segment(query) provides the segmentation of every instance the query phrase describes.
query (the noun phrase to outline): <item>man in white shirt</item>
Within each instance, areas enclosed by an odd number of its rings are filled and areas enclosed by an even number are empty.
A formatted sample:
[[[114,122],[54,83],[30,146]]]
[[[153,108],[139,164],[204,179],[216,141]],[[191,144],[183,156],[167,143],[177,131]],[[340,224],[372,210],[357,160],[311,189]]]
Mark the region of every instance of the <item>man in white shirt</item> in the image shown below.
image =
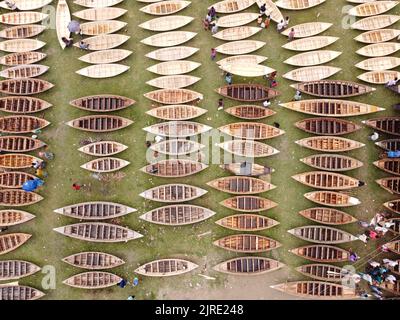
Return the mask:
[[[387,87],[392,86],[393,86],[397,85],[398,80],[397,76],[395,79],[391,80],[389,80],[386,84]]]
[[[269,99],[263,102],[263,106],[266,108],[268,108],[271,104],[271,103]]]

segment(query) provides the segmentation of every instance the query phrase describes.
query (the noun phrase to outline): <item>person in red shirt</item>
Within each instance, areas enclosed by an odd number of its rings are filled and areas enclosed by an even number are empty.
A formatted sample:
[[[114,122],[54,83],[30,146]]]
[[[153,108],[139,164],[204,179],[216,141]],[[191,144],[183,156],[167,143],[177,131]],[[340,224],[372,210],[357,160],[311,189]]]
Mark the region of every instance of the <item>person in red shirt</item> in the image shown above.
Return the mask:
[[[75,183],[72,185],[72,188],[76,191],[78,191],[82,188],[81,187],[79,184]]]

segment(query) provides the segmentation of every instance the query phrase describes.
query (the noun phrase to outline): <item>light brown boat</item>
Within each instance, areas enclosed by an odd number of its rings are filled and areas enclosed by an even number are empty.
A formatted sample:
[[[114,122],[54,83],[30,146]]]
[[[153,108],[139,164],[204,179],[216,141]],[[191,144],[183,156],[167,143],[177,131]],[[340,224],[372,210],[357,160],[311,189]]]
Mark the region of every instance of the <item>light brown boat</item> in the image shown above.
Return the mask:
[[[109,7],[114,6],[122,2],[124,0],[75,0],[74,3],[85,7],[94,8]]]
[[[395,283],[392,283],[384,282],[379,285],[379,288],[381,288],[386,291],[391,292],[389,293],[393,294],[397,296],[400,296],[400,281],[397,280]]]
[[[22,154],[11,154],[10,153],[6,154],[0,155],[0,167],[6,169],[23,169],[32,167],[32,163],[36,161],[40,161],[40,159],[30,155]]]
[[[4,190],[0,190],[0,205],[5,206],[10,206],[14,207],[25,206],[31,205],[40,201],[43,200],[43,197],[33,192],[29,192],[19,189],[2,189]]]
[[[168,159],[166,160],[162,160],[158,162],[152,163],[142,168],[141,171],[151,175],[160,177],[165,178],[171,178],[184,177],[196,174],[207,168],[208,166],[200,162],[194,161],[187,159]]]
[[[357,54],[368,57],[381,57],[393,54],[399,50],[400,50],[400,45],[399,43],[391,42],[386,42],[382,43],[370,44],[356,51]]]
[[[347,120],[328,117],[319,117],[317,118],[309,118],[296,122],[295,126],[299,129],[312,134],[321,135],[333,135],[335,136],[349,134],[361,129],[362,127],[353,122],[347,121]]]
[[[13,134],[28,133],[43,129],[51,123],[42,118],[32,116],[24,115],[16,115],[14,116],[10,116],[0,117],[0,132],[5,133]]]
[[[220,204],[230,209],[238,211],[247,212],[256,212],[265,211],[273,208],[277,206],[278,204],[268,199],[260,197],[254,196],[249,196],[241,195],[243,196],[238,196],[230,198],[223,200]]]
[[[323,207],[316,207],[300,211],[299,214],[304,217],[312,221],[324,224],[331,225],[343,225],[356,222],[357,219],[345,212],[336,209]]]
[[[261,257],[237,257],[239,258],[234,258],[216,265],[216,266],[212,268],[216,271],[224,273],[231,275],[240,276],[246,276],[261,275],[266,273],[275,271],[283,267],[284,265],[278,261],[267,258]]]
[[[122,49],[109,49],[107,50],[95,51],[80,57],[78,59],[84,62],[92,64],[106,64],[118,62],[125,59],[131,55],[133,51]]]
[[[101,8],[94,8],[86,9],[76,12],[73,13],[74,16],[83,20],[94,21],[114,20],[120,17],[126,13],[128,11],[125,9],[113,7],[103,7]]]
[[[191,56],[196,53],[200,49],[186,46],[177,46],[175,47],[170,47],[158,49],[147,54],[145,56],[152,59],[160,61],[169,61],[185,59]]]
[[[385,84],[389,81],[400,77],[400,72],[392,70],[378,70],[376,71],[370,71],[357,76],[357,78],[363,81],[374,84]]]
[[[206,113],[208,110],[191,105],[169,105],[165,106],[162,106],[154,108],[146,112],[147,114],[156,118],[169,121],[188,120],[198,117]]]
[[[376,130],[383,132],[387,134],[400,136],[400,117],[382,117],[380,118],[376,118],[362,121],[362,123]]]
[[[328,136],[318,136],[314,137],[311,137],[296,141],[297,144],[303,147],[318,151],[327,152],[343,152],[352,150],[360,148],[365,146],[364,144],[357,141],[352,140],[340,137]]]
[[[225,112],[238,118],[248,120],[258,120],[266,118],[272,116],[276,114],[276,112],[268,108],[265,108],[261,106],[255,105],[238,105],[240,106],[236,106],[225,109]]]
[[[305,246],[296,248],[288,251],[298,256],[312,261],[326,263],[343,262],[348,261],[350,256],[350,252],[335,246],[315,244],[313,245]]]
[[[42,13],[43,12],[27,11],[21,11],[17,12],[14,12],[1,14],[0,17],[0,22],[9,25],[19,25],[32,24],[40,22],[48,18],[48,14]]]
[[[269,15],[273,21],[277,23],[278,23],[285,19],[284,18],[280,10],[275,3],[271,0],[256,0],[258,6],[261,7],[264,3],[266,6],[266,15]]]
[[[259,102],[271,99],[276,97],[280,95],[280,92],[276,90],[270,88],[259,84],[243,83],[238,83],[240,84],[227,85],[214,90],[218,93],[224,97],[243,102]]]
[[[27,78],[22,78],[20,79],[11,79],[0,81],[0,92],[4,94],[19,95],[30,95],[42,93],[55,86],[51,83],[41,79]]]
[[[279,7],[283,9],[290,10],[301,10],[308,9],[315,6],[319,5],[325,2],[327,0],[278,0],[278,1],[274,3]]]
[[[231,235],[220,239],[213,242],[214,245],[221,248],[229,251],[245,253],[257,253],[266,252],[278,248],[282,245],[280,243],[273,239],[258,235],[246,234],[238,234],[236,235]]]
[[[364,70],[369,71],[387,70],[397,68],[400,64],[400,58],[389,56],[391,57],[379,57],[367,59],[360,62],[355,65],[356,67]]]
[[[100,35],[87,38],[84,41],[85,44],[89,45],[88,49],[93,51],[106,50],[118,47],[125,43],[126,41],[130,39],[130,36],[125,35],[121,34],[104,34]],[[78,42],[74,44],[74,46],[79,48],[79,42]]]
[[[0,173],[0,187],[3,188],[9,188],[14,189],[21,188],[24,183],[30,179],[35,179],[36,177],[35,176],[25,172],[17,172],[8,171],[6,172]]]
[[[225,29],[220,31],[213,35],[215,38],[226,41],[234,41],[243,40],[253,36],[254,35],[261,31],[262,29],[258,27],[246,26],[237,26],[239,27],[234,27]]]
[[[315,36],[311,37],[303,38],[295,40],[294,40],[282,46],[284,48],[289,50],[298,51],[305,51],[321,49],[322,48],[330,45],[337,41],[339,39],[338,37],[326,36]]]
[[[46,43],[42,41],[34,39],[10,39],[12,40],[7,40],[0,42],[0,50],[7,52],[16,53],[39,50],[40,49],[46,45]]]
[[[156,201],[160,202],[173,203],[190,201],[200,197],[207,193],[207,191],[197,187],[185,184],[167,184],[165,185],[161,185],[145,191],[140,194],[140,196],[148,200]]]
[[[294,175],[292,178],[297,181],[307,186],[320,189],[329,190],[346,190],[351,189],[362,186],[363,184],[360,180],[341,174],[332,172],[318,171],[308,172]]]
[[[159,260],[151,261],[141,266],[135,270],[135,273],[139,274],[143,276],[158,277],[163,277],[181,275],[192,271],[199,266],[187,260],[177,259],[161,259]]]
[[[89,272],[81,273],[73,276],[63,281],[63,283],[69,286],[82,289],[99,289],[106,288],[117,285],[122,279],[122,278],[114,274],[106,272],[98,271],[91,271]]]
[[[218,130],[225,134],[227,134],[236,138],[242,139],[261,140],[274,138],[284,134],[286,132],[273,126],[268,125],[263,123],[253,122],[239,122],[237,123],[232,123],[218,128]]]
[[[335,59],[342,54],[342,52],[330,50],[315,50],[317,51],[312,51],[298,54],[289,58],[289,59],[285,60],[284,63],[295,66],[312,66],[326,63]]]
[[[393,15],[388,14],[384,15],[380,15],[364,18],[353,23],[350,27],[350,28],[358,30],[367,31],[368,31],[385,28],[388,27],[393,24],[400,20],[400,16],[396,15]]]
[[[174,75],[179,75],[191,72],[201,66],[201,63],[185,60],[176,60],[178,61],[174,61],[162,62],[157,64],[149,67],[145,70],[155,73],[159,75],[169,76]]]
[[[238,156],[259,158],[260,157],[265,157],[274,155],[279,153],[280,151],[266,144],[257,141],[245,140],[238,140],[234,140],[226,141],[227,142],[217,144],[220,148],[233,154]]]
[[[114,155],[119,153],[127,149],[128,148],[127,146],[115,141],[101,141],[97,142],[94,142],[86,145],[78,149],[80,151],[86,154],[99,157],[105,157]]]
[[[229,64],[225,63],[218,67],[222,70],[228,73],[229,73],[243,77],[259,77],[266,76],[276,71],[276,70],[267,66],[256,64]]]
[[[46,144],[40,140],[36,139],[33,139],[29,137],[21,136],[2,136],[4,137],[0,137],[0,150],[4,152],[29,152],[34,150],[45,146]]]
[[[188,6],[189,6],[191,2],[189,1],[168,0],[166,1],[162,1],[154,3],[152,3],[144,7],[140,8],[140,11],[148,14],[155,15],[167,15],[176,13],[182,10]]]
[[[22,11],[35,10],[39,9],[51,3],[54,0],[33,0],[35,1],[29,0],[13,0],[13,2],[17,7],[18,9]],[[5,0],[0,2],[0,7],[4,9],[10,10],[10,8],[7,4]]]
[[[192,17],[180,15],[170,15],[152,19],[144,22],[138,26],[142,28],[150,31],[163,32],[170,31],[181,28],[192,22],[195,19]]]
[[[145,97],[151,100],[161,104],[185,104],[191,102],[195,100],[203,100],[203,95],[195,91],[190,90],[186,89],[162,89],[154,91],[144,94]]]
[[[92,116],[86,116],[75,119],[68,122],[67,123],[70,127],[84,131],[93,132],[109,132],[125,128],[133,123],[133,121],[128,119],[117,116],[112,115],[94,115]]]
[[[248,24],[252,22],[258,18],[259,14],[257,13],[247,12],[243,12],[245,13],[236,13],[228,15],[223,16],[218,19],[216,23],[217,26],[225,28],[241,26]]]
[[[332,76],[341,70],[341,68],[334,67],[322,65],[320,66],[316,66],[304,67],[292,70],[283,75],[284,78],[294,81],[304,82],[309,81],[315,81],[322,80],[328,78]]]
[[[189,121],[171,121],[165,122],[155,124],[151,126],[142,129],[152,134],[159,135],[176,138],[184,138],[204,133],[212,129],[212,128],[206,125],[200,123]]]
[[[400,194],[400,177],[387,177],[389,178],[384,178],[376,180],[376,181],[378,184],[379,185],[387,191],[392,194]]]
[[[395,7],[398,3],[398,1],[371,1],[373,2],[369,2],[363,3],[352,8],[348,11],[348,14],[352,16],[361,17],[365,17],[377,15],[382,14],[390,10]]]
[[[260,176],[272,174],[275,170],[273,168],[261,165],[255,163],[249,162],[243,161],[245,162],[224,164],[220,165],[220,169],[221,168],[230,172],[233,174],[241,176]]]
[[[392,200],[387,202],[383,204],[384,206],[385,207],[393,212],[398,213],[400,214],[400,199],[396,199],[398,200]]]
[[[0,235],[0,255],[2,255],[10,252],[15,250],[16,249],[21,246],[30,239],[32,235],[24,233],[9,233],[11,234]]]
[[[385,139],[387,140],[382,140],[374,144],[378,146],[386,151],[395,151],[400,149],[400,139]]]
[[[336,266],[327,264],[309,264],[307,265],[303,265],[296,268],[296,272],[297,271],[304,275],[314,279],[322,281],[337,282],[342,282],[347,280],[354,274],[346,268]]]
[[[158,47],[168,47],[177,46],[189,41],[195,37],[198,33],[186,31],[171,31],[169,32],[165,32],[156,34],[142,40],[141,39],[141,43],[151,46]]]
[[[219,191],[226,192],[231,194],[246,195],[262,193],[272,190],[276,188],[273,184],[257,178],[249,177],[232,176],[230,177],[226,177],[218,178],[207,183],[207,185]]]
[[[162,89],[176,89],[185,88],[190,86],[201,80],[201,78],[189,75],[167,75],[169,76],[164,76],[153,79],[146,82],[149,85]]]
[[[46,28],[45,26],[33,24],[28,24],[30,25],[25,25],[9,27],[0,31],[0,36],[1,38],[10,39],[20,39],[33,37],[37,36],[43,32]]]
[[[55,25],[57,37],[59,43],[62,49],[66,49],[66,43],[61,39],[64,38],[69,39],[70,37],[70,31],[68,27],[70,22],[71,22],[71,15],[70,10],[68,4],[66,0],[58,0],[56,10],[56,21]]]
[[[229,56],[216,62],[219,66],[228,65],[239,64],[244,65],[248,64],[251,65],[260,64],[266,60],[267,60],[267,57],[259,55],[249,54],[247,55],[237,55]]]
[[[225,14],[234,13],[244,10],[252,6],[255,2],[255,0],[223,0],[211,5],[215,8],[216,12]],[[210,9],[211,7],[207,8]]]
[[[0,76],[6,78],[14,79],[19,78],[30,78],[37,77],[47,72],[49,68],[49,67],[43,65],[35,64],[31,64],[29,65],[20,65],[11,67],[0,71]]]
[[[238,40],[240,41],[235,41],[229,42],[222,44],[215,48],[215,50],[219,53],[229,55],[236,55],[247,54],[255,51],[260,49],[261,48],[266,45],[266,43],[262,41],[252,40]]]
[[[375,30],[367,31],[361,34],[354,38],[357,41],[364,43],[370,44],[375,43],[379,43],[388,41],[392,40],[400,35],[400,30],[396,29],[377,29],[379,30]]]
[[[77,71],[76,72],[76,73],[86,77],[98,79],[114,77],[119,75],[129,70],[130,68],[129,66],[118,64],[95,64],[97,65],[92,65],[81,69]]]
[[[17,280],[31,275],[41,270],[41,268],[31,262],[19,260],[4,260],[0,262],[0,280],[3,281]]]
[[[356,159],[347,156],[334,154],[318,154],[312,155],[307,157],[299,160],[309,166],[322,170],[331,171],[335,171],[339,172],[353,170],[359,168],[363,166],[362,162]]]
[[[69,256],[62,259],[62,261],[74,267],[92,270],[101,270],[113,268],[123,265],[126,262],[116,256],[107,253],[99,252],[81,252]]]
[[[93,21],[84,23],[80,25],[81,30],[82,34],[90,36],[94,36],[102,34],[108,34],[116,32],[120,30],[126,26],[127,24],[128,23],[116,20],[106,20],[104,21]]]
[[[216,224],[229,229],[237,231],[253,231],[251,232],[265,230],[273,227],[279,224],[278,222],[270,218],[259,215],[253,214],[238,214],[223,218],[217,221],[216,220]]]
[[[304,226],[288,230],[289,233],[303,240],[316,243],[325,244],[339,244],[343,243],[350,242],[357,240],[358,238],[342,230],[330,227],[324,226],[314,225],[309,226]]]
[[[24,64],[29,64],[36,63],[42,60],[47,56],[45,53],[33,51],[28,51],[30,52],[12,53],[8,54],[1,57],[0,58],[0,64],[7,66],[12,66]]]
[[[373,164],[382,170],[389,173],[389,174],[400,175],[400,159],[392,158],[388,158],[384,159],[381,159],[377,161],[373,162],[375,163]]]
[[[3,227],[7,227],[16,225],[24,223],[29,221],[36,217],[35,216],[26,211],[11,209],[7,209],[3,210],[0,210],[0,226]]]
[[[361,203],[359,199],[355,198],[343,193],[331,191],[316,191],[310,192],[303,195],[309,200],[319,204],[328,206],[333,207],[346,207],[358,205]]]
[[[306,22],[308,23],[304,23],[290,27],[281,32],[282,35],[288,36],[291,29],[293,28],[295,32],[294,38],[302,38],[314,36],[319,34],[327,30],[333,25],[332,23],[320,22]]]
[[[105,157],[97,159],[88,162],[80,166],[82,168],[92,172],[103,173],[107,173],[117,171],[122,169],[130,164],[130,162],[125,160],[113,157]]]
[[[168,140],[165,140],[155,144],[152,144],[149,148],[153,150],[163,154],[173,156],[180,156],[192,153],[198,152],[205,147],[204,145],[192,140],[180,139],[172,139]]]
[[[31,287],[18,285],[9,284],[5,284],[7,285],[0,286],[0,300],[20,301],[35,300],[42,298],[45,294],[39,290]]]

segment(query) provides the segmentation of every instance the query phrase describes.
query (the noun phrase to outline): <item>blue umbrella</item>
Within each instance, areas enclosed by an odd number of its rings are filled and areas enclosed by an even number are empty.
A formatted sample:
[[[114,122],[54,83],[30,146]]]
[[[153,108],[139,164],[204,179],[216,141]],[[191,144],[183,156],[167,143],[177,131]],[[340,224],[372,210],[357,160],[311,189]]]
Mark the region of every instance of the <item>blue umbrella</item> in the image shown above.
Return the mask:
[[[44,181],[38,178],[36,178],[32,180],[28,180],[22,185],[22,189],[25,191],[30,192],[34,191],[40,186],[44,184]]]
[[[68,27],[68,29],[71,33],[75,33],[80,31],[80,23],[77,21],[74,20],[70,21],[67,27]]]

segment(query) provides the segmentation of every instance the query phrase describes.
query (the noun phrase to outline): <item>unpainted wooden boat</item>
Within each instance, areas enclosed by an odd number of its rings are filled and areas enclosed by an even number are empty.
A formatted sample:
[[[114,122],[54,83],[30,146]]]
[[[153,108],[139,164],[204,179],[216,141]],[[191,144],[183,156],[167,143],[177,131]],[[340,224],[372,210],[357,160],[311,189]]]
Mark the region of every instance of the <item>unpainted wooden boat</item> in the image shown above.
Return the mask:
[[[184,177],[196,174],[207,168],[208,166],[200,162],[194,161],[187,159],[168,159],[166,160],[162,160],[158,162],[152,163],[142,168],[141,171],[151,175],[160,177],[165,178],[171,178]]]
[[[400,283],[398,280],[394,283],[392,283],[384,282],[379,285],[379,288],[381,288],[386,291],[391,292],[389,293],[393,294],[397,296],[400,296]]]
[[[396,200],[392,200],[387,202],[383,204],[386,208],[396,213],[400,214],[400,199]]]
[[[239,27],[234,27],[225,29],[220,31],[213,35],[213,37],[225,41],[234,41],[243,40],[253,36],[254,35],[261,31],[262,29],[258,27],[246,26],[237,26]]]
[[[71,22],[71,15],[70,10],[68,4],[66,0],[58,0],[58,1],[56,9],[56,28],[57,38],[62,49],[65,49],[66,45],[66,43],[61,39],[64,38],[69,39],[70,37],[70,32],[68,27],[70,22]]]
[[[303,195],[309,200],[319,204],[328,206],[333,207],[346,207],[358,205],[361,203],[359,199],[352,197],[347,194],[342,193],[333,191],[316,191],[310,192]]]
[[[101,8],[94,8],[86,9],[76,12],[73,13],[74,16],[83,20],[94,21],[114,20],[120,17],[126,13],[128,11],[125,9],[113,7],[103,7]]]
[[[373,2],[369,2],[363,3],[352,8],[348,11],[348,14],[352,16],[361,17],[365,17],[377,15],[382,14],[390,10],[395,7],[398,3],[398,1],[371,1]]]
[[[322,281],[337,282],[342,282],[348,280],[353,274],[351,271],[345,268],[327,264],[309,264],[307,265],[303,265],[296,268],[296,272],[297,271],[304,275],[314,279]]]
[[[362,162],[356,159],[352,158],[348,156],[333,154],[318,154],[312,155],[307,157],[299,160],[309,166],[322,170],[331,171],[335,171],[339,172],[353,170],[359,168],[363,166]]]
[[[192,22],[194,19],[193,17],[180,15],[171,15],[169,16],[165,16],[152,19],[144,22],[138,26],[142,28],[151,31],[161,32],[170,31],[178,29],[183,27]]]
[[[215,222],[221,226],[232,230],[245,232],[248,231],[253,231],[251,232],[265,230],[273,227],[279,224],[278,222],[270,218],[264,216],[253,214],[238,214],[226,217],[225,217]]]
[[[11,209],[6,209],[4,210],[0,210],[0,226],[3,227],[8,227],[24,223],[29,221],[36,217],[35,216],[26,211]],[[1,267],[0,269],[0,274],[1,272]]]
[[[92,270],[101,270],[114,268],[122,265],[126,262],[116,256],[107,253],[101,252],[81,252],[69,256],[62,259],[62,261],[66,263],[75,267],[80,268]]]
[[[186,31],[170,31],[168,32],[158,33],[142,40],[141,39],[141,43],[151,46],[158,47],[168,47],[177,46],[189,41],[195,37],[198,33]]]
[[[45,294],[39,290],[31,287],[19,285],[8,284],[1,286],[0,287],[0,300],[21,301],[32,300],[36,300],[41,298],[46,295]]]
[[[7,152],[29,152],[34,150],[45,146],[46,144],[40,140],[36,139],[33,139],[29,137],[21,136],[3,136],[1,137],[0,138],[0,151]]]
[[[299,212],[300,215],[312,221],[324,224],[331,225],[343,225],[355,222],[357,221],[357,219],[345,212],[335,209],[331,208],[319,207],[313,207],[315,208],[310,208]]]
[[[358,68],[369,71],[373,71],[384,70],[393,69],[399,66],[400,66],[400,58],[390,56],[388,57],[381,57],[371,58],[364,60],[354,65]]]
[[[161,185],[147,190],[141,193],[140,196],[146,199],[160,202],[173,203],[190,201],[200,197],[207,193],[207,191],[197,187],[185,184],[168,184],[164,185]]]
[[[229,73],[243,77],[259,77],[266,76],[272,73],[276,70],[267,66],[256,64],[241,64],[243,63],[230,64],[226,63],[221,65],[220,64],[219,68],[228,73]]]
[[[125,128],[133,123],[133,121],[122,117],[111,115],[95,115],[91,116],[84,116],[73,120],[66,123],[71,127],[80,130],[91,132],[109,132]]]
[[[278,1],[274,3],[279,7],[283,9],[290,10],[299,10],[308,9],[315,6],[319,5],[325,2],[325,0],[278,0]]]
[[[90,36],[94,36],[102,34],[110,34],[118,31],[125,27],[128,23],[116,20],[106,20],[104,21],[93,21],[84,23],[80,25],[81,30],[82,34]]]
[[[69,286],[82,289],[99,289],[106,288],[117,285],[122,279],[122,278],[114,274],[106,272],[100,271],[91,271],[89,272],[81,273],[73,276],[63,281],[63,283]]]
[[[13,189],[22,188],[22,185],[27,181],[31,179],[35,179],[36,177],[28,173],[24,172],[20,172],[16,171],[17,172],[6,172],[0,173],[0,187],[3,188],[9,188]]]
[[[7,52],[16,53],[39,50],[40,49],[46,45],[46,43],[42,41],[34,39],[9,39],[11,40],[7,40],[0,42],[0,50]]]
[[[200,49],[186,46],[176,46],[174,47],[170,47],[158,49],[154,51],[147,53],[145,56],[152,59],[160,61],[168,61],[185,59],[191,56],[196,53]]]
[[[370,44],[375,43],[379,43],[388,41],[392,40],[400,35],[400,30],[396,29],[377,29],[379,30],[375,30],[367,31],[361,34],[354,38],[354,40],[364,43]]]
[[[262,85],[256,84],[235,84],[217,88],[216,92],[225,97],[235,100],[245,102],[256,102],[263,101],[274,98],[280,94],[280,92]]]
[[[315,36],[311,37],[303,38],[295,40],[294,40],[282,46],[284,48],[289,50],[298,51],[305,51],[321,49],[322,48],[330,45],[337,41],[339,39],[338,37],[326,36]]]
[[[191,105],[165,105],[167,106],[162,106],[154,108],[146,112],[147,114],[159,119],[165,120],[169,121],[188,120],[198,117],[206,113],[208,110]]]
[[[97,159],[88,162],[80,166],[82,168],[92,172],[103,173],[107,173],[117,171],[122,169],[130,164],[130,162],[125,160],[113,157],[105,157]]]
[[[136,101],[132,99],[126,97],[115,95],[102,94],[100,95],[96,95],[83,97],[70,101],[70,105],[78,108],[83,110],[97,112],[107,112],[118,111],[128,107],[136,103]]]
[[[357,179],[341,174],[332,172],[318,171],[308,172],[294,175],[292,178],[297,181],[301,183],[310,187],[327,190],[346,190],[355,188],[364,185],[364,183]]]
[[[399,255],[400,253],[400,240],[396,240],[385,244],[388,249],[392,252]]]
[[[298,54],[289,58],[283,62],[294,66],[312,66],[326,63],[337,58],[342,52],[330,50],[315,50],[317,51],[312,51]]]
[[[198,152],[206,146],[201,144],[196,141],[183,139],[171,139],[169,140],[165,140],[158,143],[152,144],[149,148],[153,150],[163,154],[173,156],[180,156],[192,153]]]
[[[233,194],[238,194],[242,195],[246,194],[248,195],[261,193],[272,190],[276,188],[273,184],[257,178],[251,177],[232,176],[230,177],[226,177],[218,178],[207,183],[207,185],[217,190]]]
[[[389,178],[384,178],[376,180],[377,183],[383,188],[392,194],[400,194],[400,177],[387,177]]]
[[[238,234],[234,235],[231,235],[220,239],[213,242],[214,245],[221,248],[229,251],[245,253],[257,253],[266,252],[275,249],[280,248],[281,244],[275,240],[263,236],[250,234]]]
[[[185,88],[190,86],[201,80],[201,78],[189,75],[186,75],[181,74],[177,75],[169,75],[160,77],[147,81],[146,83],[157,88],[164,89],[176,89]],[[168,62],[163,62],[166,63]]]
[[[30,239],[32,235],[24,233],[9,233],[11,234],[0,235],[0,255],[2,255],[10,252],[15,250],[19,247],[21,246]]]
[[[364,124],[376,130],[383,132],[387,134],[400,136],[400,117],[383,117],[381,118],[370,119],[368,120],[362,121],[363,123]]]
[[[400,77],[400,72],[392,70],[379,70],[375,71],[370,71],[357,76],[357,78],[363,81],[374,84],[385,84],[389,81],[394,79]]]
[[[340,137],[326,136],[317,136],[315,137],[311,137],[302,139],[295,142],[299,145],[313,150],[325,152],[343,152],[352,150],[360,148],[365,146],[365,144],[352,140]]]
[[[368,45],[363,47],[356,51],[357,54],[368,57],[381,57],[393,54],[400,50],[400,45],[399,43],[391,42],[385,42],[383,43],[370,44]]]
[[[47,72],[49,68],[49,67],[43,65],[35,64],[31,64],[29,65],[20,65],[11,67],[0,71],[0,76],[4,78],[14,79],[21,78],[30,78],[37,77]]]
[[[146,70],[157,74],[166,76],[173,75],[179,75],[191,72],[201,66],[201,63],[185,60],[178,60],[174,61],[162,62],[152,66],[148,67]]]
[[[400,159],[396,158],[388,158],[384,159],[380,159],[380,160],[374,162],[374,165],[381,169],[382,170],[391,174],[398,175],[400,175]]]
[[[19,95],[30,95],[42,93],[55,86],[51,83],[41,79],[23,78],[21,79],[11,79],[0,81],[0,92],[4,94]]]
[[[3,281],[17,280],[35,274],[33,273],[39,272],[41,268],[31,262],[19,260],[4,260],[0,262],[0,280]]]
[[[304,226],[288,230],[289,233],[295,236],[300,239],[311,242],[322,244],[339,244],[354,241],[358,239],[358,238],[342,230],[335,228],[326,226],[312,225]]]
[[[188,6],[189,6],[191,2],[190,1],[176,0],[168,0],[166,1],[162,1],[154,3],[152,3],[144,7],[140,8],[140,11],[148,14],[155,15],[168,15],[176,13],[182,10]]]
[[[241,13],[236,13],[228,15],[223,16],[218,19],[216,23],[217,26],[223,28],[227,28],[241,26],[248,24],[252,22],[258,18],[259,14],[257,13],[248,12],[245,12]]]
[[[42,118],[32,116],[24,115],[16,115],[10,116],[0,117],[0,132],[5,133],[13,134],[22,133],[28,133],[43,129],[51,123]]]
[[[258,120],[266,118],[272,116],[276,114],[276,112],[268,108],[265,108],[261,106],[255,105],[238,105],[240,106],[236,106],[225,109],[225,112],[238,118],[248,120]]]
[[[13,96],[8,96],[6,97],[0,97],[0,110],[4,112],[18,114],[28,114],[43,111],[52,106],[53,105],[48,102],[38,98],[29,97]]]
[[[142,129],[152,134],[176,138],[183,138],[205,133],[206,132],[212,129],[212,128],[206,125],[200,123],[189,121],[171,121],[165,122],[155,124],[148,127]]]
[[[269,15],[274,22],[278,23],[284,20],[283,14],[281,12],[277,5],[271,0],[256,0],[258,6],[261,7],[264,3],[266,6],[266,15]]]
[[[9,27],[0,31],[0,36],[1,38],[10,39],[20,39],[33,37],[37,36],[43,32],[46,28],[45,26],[33,24],[29,24],[27,25],[15,26]]]
[[[386,140],[382,140],[378,142],[374,143],[378,146],[386,151],[395,151],[400,149],[400,139],[388,139]]]
[[[357,125],[356,123],[341,119],[324,117],[324,118],[321,117],[317,118],[310,118],[299,121],[295,123],[296,127],[306,132],[319,135],[335,135],[333,136],[349,134],[361,129],[361,126]]]
[[[400,20],[400,16],[396,15],[384,14],[385,15],[380,15],[369,17],[364,18],[353,23],[350,27],[350,28],[358,30],[367,31],[375,30],[384,28],[388,27],[393,24]]]
[[[77,71],[76,72],[76,73],[86,77],[98,79],[101,78],[108,78],[117,76],[129,70],[130,68],[129,66],[118,64],[96,64],[81,69]]]
[[[212,268],[216,271],[224,273],[231,275],[240,276],[244,276],[261,275],[266,273],[275,271],[283,267],[283,264],[275,260],[267,258],[261,257],[237,257],[239,258],[234,258],[216,265],[216,266]]]
[[[29,11],[19,11],[17,12],[5,13],[0,15],[0,22],[9,25],[19,25],[32,24],[40,22],[48,18],[48,14],[42,13],[43,12]]]
[[[36,63],[42,60],[47,56],[45,53],[33,51],[32,51],[27,52],[11,53],[0,57],[0,64],[7,66],[12,66],[24,64],[29,64]]]
[[[220,148],[233,154],[239,156],[256,158],[263,157],[271,156],[279,153],[280,151],[266,144],[257,141],[245,140],[240,140],[234,139],[236,140],[225,141],[227,142],[217,144]]]
[[[237,55],[229,56],[216,62],[219,66],[230,65],[238,64],[243,65],[255,65],[260,64],[266,60],[267,60],[267,57],[259,55],[249,54],[247,55]]]
[[[288,36],[291,29],[293,28],[295,32],[294,37],[295,38],[302,38],[314,36],[319,34],[327,30],[333,25],[332,23],[320,22],[307,22],[290,27],[281,32],[282,35]]]
[[[162,259],[158,260],[152,261],[141,266],[135,270],[135,273],[139,274],[143,276],[158,277],[163,277],[181,275],[192,271],[198,267],[198,265],[192,262],[186,260],[178,259]]]
[[[152,210],[140,216],[139,218],[145,221],[161,225],[172,226],[179,226],[192,224],[204,221],[204,220],[208,219],[216,214],[215,212],[210,210],[210,209],[198,206],[186,204],[179,205],[171,205],[158,208]]]
[[[131,55],[133,51],[122,49],[106,49],[108,50],[95,51],[80,57],[78,59],[84,62],[92,64],[106,64],[118,62],[125,59]]]
[[[282,135],[286,132],[273,126],[268,125],[263,123],[253,122],[239,122],[237,123],[232,123],[218,128],[218,130],[225,134],[235,137],[235,138],[244,139],[261,140],[274,138]]]
[[[105,157],[114,155],[119,153],[122,152],[128,148],[129,147],[125,145],[115,141],[97,141],[99,142],[94,142],[86,145],[78,149],[80,151],[86,154],[99,157]]]
[[[243,161],[245,162],[224,164],[220,165],[220,169],[221,168],[230,172],[233,174],[241,176],[257,176],[255,177],[272,174],[275,170],[273,168],[261,165],[255,163],[249,162]]]
[[[216,11],[217,12],[226,14],[238,12],[246,9],[252,6],[255,2],[255,0],[222,0],[212,5]],[[208,9],[212,8],[210,6]]]
[[[0,190],[0,205],[5,206],[10,206],[14,207],[25,206],[31,205],[40,201],[43,200],[43,197],[33,192],[29,192],[19,189],[2,189],[4,190]]]
[[[328,245],[314,244],[316,245],[310,245],[296,248],[288,251],[298,256],[312,261],[326,263],[343,262],[348,261],[350,256],[350,252],[346,250],[334,246]]]
[[[54,0],[13,0],[13,2],[17,7],[18,9],[22,11],[35,10],[39,9],[51,3]],[[7,5],[6,1],[1,1],[0,3],[0,7],[4,9],[11,10],[11,8]]]
[[[113,6],[122,2],[124,0],[75,0],[74,3],[85,7],[94,8],[109,7]]]
[[[247,212],[256,212],[265,211],[273,208],[277,206],[278,204],[268,199],[260,197],[254,196],[248,196],[242,195],[223,200],[220,204],[230,209],[238,211]]]
[[[88,45],[88,49],[92,51],[106,50],[115,48],[122,45],[123,44],[128,40],[130,39],[130,36],[125,35],[121,34],[100,34],[102,35],[92,36],[94,37],[85,38],[84,43]],[[79,42],[78,42],[74,44],[74,46],[79,48]]]
[[[252,40],[241,40],[237,41],[234,41],[225,43],[218,46],[214,49],[219,53],[229,55],[235,55],[248,54],[255,51],[260,49],[261,48],[266,45],[266,43],[262,41]]]
[[[203,95],[195,91],[190,90],[186,89],[161,89],[155,91],[149,92],[143,95],[147,98],[158,103],[163,104],[173,104],[171,105],[180,104],[186,104],[193,101],[198,100],[203,100]]]
[[[322,65],[320,66],[316,66],[304,67],[292,70],[283,75],[284,78],[294,81],[304,82],[309,81],[317,81],[322,80],[328,78],[332,76],[341,70],[341,68],[334,67]]]

